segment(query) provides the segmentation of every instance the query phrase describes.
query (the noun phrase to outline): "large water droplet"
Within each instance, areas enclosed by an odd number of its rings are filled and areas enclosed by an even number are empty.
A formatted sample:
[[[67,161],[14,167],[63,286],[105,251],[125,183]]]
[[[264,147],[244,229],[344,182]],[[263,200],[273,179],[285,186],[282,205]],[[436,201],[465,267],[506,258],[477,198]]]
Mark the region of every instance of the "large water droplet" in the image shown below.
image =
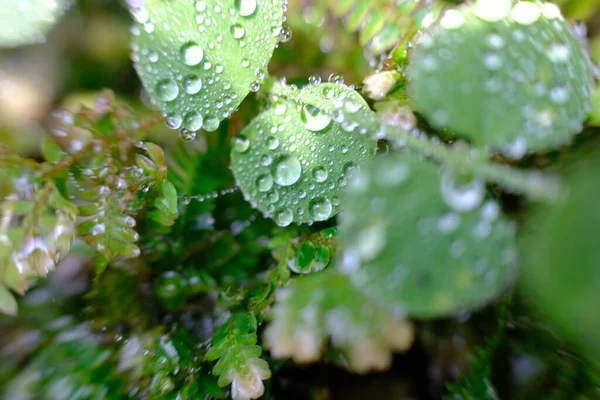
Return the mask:
[[[186,77],[183,82],[183,87],[186,92],[187,93],[192,95],[197,93],[201,90],[202,86],[202,82],[200,78],[195,75],[191,75],[187,77]]]
[[[171,129],[178,129],[181,125],[183,121],[183,116],[182,118],[181,114],[175,113],[170,113],[166,115],[165,120],[167,126]]]
[[[156,94],[159,99],[163,101],[172,101],[177,97],[179,93],[179,89],[177,85],[173,80],[169,79],[165,79],[158,82],[156,86]]]
[[[277,149],[279,146],[279,140],[277,137],[271,136],[268,138],[267,139],[267,145],[268,149],[273,150]]]
[[[323,182],[328,178],[328,174],[327,169],[321,166],[319,166],[314,169],[313,170],[312,174],[315,181],[319,182]]]
[[[201,115],[199,113],[195,112],[189,112],[184,116],[184,120],[183,122],[184,128],[185,128],[191,131],[197,131],[202,127],[203,119]]]
[[[204,51],[200,46],[193,42],[188,42],[182,46],[180,51],[182,60],[186,65],[191,66],[195,66],[199,64],[203,60],[204,56]]]
[[[273,181],[272,177],[268,174],[262,174],[257,178],[256,185],[257,187],[260,192],[265,192],[269,191],[272,187],[273,185]]]
[[[314,132],[319,132],[326,128],[331,122],[331,117],[316,107],[310,105],[306,105],[302,108],[301,117],[302,121],[307,129]]]
[[[282,186],[289,186],[297,182],[301,175],[302,170],[300,162],[294,155],[284,155],[277,158],[272,165],[272,174],[275,182]]]
[[[235,0],[235,7],[241,16],[246,17],[253,15],[256,11],[257,7],[257,0]]]
[[[245,34],[245,30],[243,26],[239,24],[235,24],[231,26],[230,31],[232,35],[235,39],[239,39],[243,38]]]
[[[549,48],[547,54],[550,60],[555,63],[564,63],[568,61],[570,56],[570,50],[567,44],[563,43],[552,43]]]
[[[233,141],[233,150],[238,153],[242,153],[247,151],[249,148],[250,143],[248,139],[244,136],[242,135],[238,135],[240,136],[235,137]]]
[[[203,126],[203,127],[206,131],[211,132],[216,130],[219,126],[219,119],[213,116],[208,116],[204,119]]]
[[[314,220],[319,221],[323,221],[328,219],[331,215],[333,207],[330,201],[326,198],[317,198],[310,201],[309,206],[309,210],[310,214]]]
[[[290,225],[293,220],[293,214],[291,210],[287,209],[281,209],[276,213],[275,218],[276,223],[280,226],[284,227]]]

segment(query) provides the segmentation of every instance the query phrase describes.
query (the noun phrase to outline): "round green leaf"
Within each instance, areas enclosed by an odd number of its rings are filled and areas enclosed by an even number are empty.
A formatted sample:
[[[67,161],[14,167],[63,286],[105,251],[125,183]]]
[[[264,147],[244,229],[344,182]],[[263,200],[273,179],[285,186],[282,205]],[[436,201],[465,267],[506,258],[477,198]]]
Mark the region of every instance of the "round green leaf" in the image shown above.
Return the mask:
[[[145,88],[165,113],[168,126],[174,129],[182,127],[184,136],[201,128],[213,132],[222,120],[230,116],[250,91],[257,91],[265,76],[268,63],[277,43],[283,20],[283,6],[281,0],[260,1],[256,0],[181,0],[177,1],[159,0],[146,0],[142,8],[133,9],[133,14],[137,22],[134,31],[133,55],[137,71]]]
[[[598,311],[600,307],[600,209],[597,202],[600,196],[600,153],[596,152],[563,170],[563,182],[568,183],[569,195],[557,204],[538,206],[530,215],[519,244],[521,249],[523,266],[521,283],[523,296],[534,305],[534,310],[541,312],[553,323],[555,327],[583,352],[588,358],[600,365],[600,315]]]
[[[467,181],[460,181],[448,170],[444,170],[429,160],[423,160],[409,153],[377,157],[371,167],[354,175],[350,181],[347,195],[342,199],[345,208],[340,227],[340,245],[343,250],[339,268],[369,296],[394,309],[400,314],[418,318],[431,318],[448,316],[481,306],[500,294],[514,276],[516,252],[514,244],[514,226],[501,215],[498,204],[491,200],[485,201],[485,184],[477,178]]]
[[[407,71],[409,96],[416,110],[424,114],[434,127],[450,129],[480,145],[501,149],[507,156],[518,158],[527,153],[552,148],[569,140],[572,135],[579,132],[590,108],[590,95],[593,83],[590,60],[580,41],[574,37],[558,8],[554,4],[533,2],[519,2],[511,8],[509,0],[480,0],[477,4],[446,11],[442,18],[417,40]]]
[[[58,19],[65,9],[67,4],[64,0],[0,0],[0,43],[0,47],[14,47],[22,45],[45,42],[45,35]]]
[[[340,211],[340,190],[345,185],[347,173],[362,164],[374,155],[376,140],[360,130],[357,125],[338,121],[334,117],[311,105],[301,105],[281,99],[273,104],[271,108],[254,119],[234,141],[231,157],[231,167],[237,182],[249,202],[268,216],[274,217],[277,224],[285,226],[293,222],[304,223],[327,220]],[[364,100],[354,91],[343,85],[330,83],[307,87],[301,90],[308,97],[318,97],[330,101],[343,112],[371,112]]]

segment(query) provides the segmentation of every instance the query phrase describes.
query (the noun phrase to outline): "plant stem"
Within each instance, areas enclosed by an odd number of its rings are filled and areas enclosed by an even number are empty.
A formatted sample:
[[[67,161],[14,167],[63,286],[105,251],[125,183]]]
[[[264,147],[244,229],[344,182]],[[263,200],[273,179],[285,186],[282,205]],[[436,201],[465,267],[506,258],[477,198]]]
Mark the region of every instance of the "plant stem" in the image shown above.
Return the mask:
[[[282,97],[300,104],[310,104],[330,114],[337,120],[343,119],[357,124],[379,138],[386,138],[397,148],[405,147],[420,154],[427,156],[460,172],[480,176],[488,181],[495,182],[512,191],[520,193],[531,199],[552,202],[557,200],[561,193],[559,183],[555,178],[544,175],[538,171],[524,171],[502,164],[491,162],[483,151],[471,148],[466,149],[453,147],[432,140],[417,130],[411,132],[399,127],[388,125],[378,119],[374,113],[344,113],[330,101],[322,97],[313,96],[302,90],[296,90],[272,77],[268,77],[263,88],[270,93],[272,98]]]

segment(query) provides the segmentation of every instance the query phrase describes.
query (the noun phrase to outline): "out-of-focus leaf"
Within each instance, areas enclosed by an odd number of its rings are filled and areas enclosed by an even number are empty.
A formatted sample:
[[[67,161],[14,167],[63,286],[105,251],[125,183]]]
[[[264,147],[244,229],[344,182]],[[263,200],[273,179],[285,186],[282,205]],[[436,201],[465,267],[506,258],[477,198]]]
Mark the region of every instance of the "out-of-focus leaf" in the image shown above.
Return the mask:
[[[520,243],[523,256],[522,289],[524,298],[529,300],[536,311],[549,318],[557,329],[589,359],[600,365],[600,315],[597,311],[600,307],[600,247],[597,240],[600,234],[600,209],[597,202],[600,194],[600,155],[597,151],[562,169],[563,180],[568,186],[568,195],[557,204],[537,206],[529,216]]]
[[[501,149],[508,156],[519,158],[528,152],[550,149],[566,142],[575,134],[580,132],[590,106],[590,96],[593,83],[590,60],[581,42],[574,35],[555,4],[538,2],[518,2],[511,8],[512,1],[480,0],[474,5],[466,5],[445,12],[441,19],[418,38],[411,55],[407,73],[408,82],[407,93],[416,110],[424,114],[434,127],[451,129],[478,145]]]
[[[485,183],[478,177],[463,180],[452,171],[407,152],[399,154],[378,157],[369,169],[356,173],[348,186],[348,192],[342,201],[346,208],[340,226],[339,242],[342,250],[341,269],[355,285],[368,296],[389,308],[416,318],[431,318],[447,316],[480,307],[500,295],[514,277],[516,270],[516,250],[514,242],[515,227],[501,214],[498,204],[492,200],[485,201]]]

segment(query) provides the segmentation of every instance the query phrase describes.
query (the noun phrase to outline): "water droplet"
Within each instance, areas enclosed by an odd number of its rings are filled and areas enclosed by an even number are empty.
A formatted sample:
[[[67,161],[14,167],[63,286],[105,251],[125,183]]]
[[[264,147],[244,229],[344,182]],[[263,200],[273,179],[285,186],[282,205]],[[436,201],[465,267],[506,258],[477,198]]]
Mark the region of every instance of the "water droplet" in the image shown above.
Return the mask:
[[[180,114],[176,113],[171,113],[167,115],[166,114],[165,121],[167,126],[171,129],[178,129],[181,125],[183,121],[183,117]]]
[[[499,34],[495,33],[490,33],[486,38],[486,42],[488,46],[494,49],[499,49],[503,47],[504,45],[504,40]]]
[[[324,130],[331,122],[331,117],[316,107],[309,105],[305,105],[302,109],[301,115],[301,119],[307,129],[314,132],[318,132]]]
[[[329,76],[328,81],[332,83],[343,84],[344,82],[344,77],[338,74],[333,73]]]
[[[484,58],[484,63],[485,67],[489,69],[494,71],[500,69],[503,65],[503,61],[502,57],[498,54],[494,53],[488,53]]]
[[[568,61],[570,56],[570,50],[567,44],[561,43],[554,43],[550,45],[547,54],[550,60],[555,63],[564,63]]]
[[[328,173],[325,167],[320,166],[313,169],[312,175],[316,182],[324,182],[328,177]]]
[[[257,0],[235,0],[235,7],[239,14],[244,17],[248,17],[252,15],[256,12],[257,6]]]
[[[438,218],[437,223],[437,227],[440,232],[444,234],[448,234],[456,231],[460,225],[460,221],[461,219],[459,215],[455,213],[447,213]]]
[[[450,9],[445,12],[443,16],[440,20],[440,25],[445,29],[451,30],[456,29],[463,25],[465,21],[465,19],[462,13],[456,10]]]
[[[202,86],[202,82],[200,78],[195,75],[191,75],[187,77],[186,77],[183,82],[183,87],[186,92],[187,93],[192,95],[197,93],[201,90]]]
[[[267,139],[267,146],[269,150],[274,150],[278,148],[279,146],[279,140],[277,137],[271,136],[268,138]]]
[[[517,136],[511,143],[502,147],[502,152],[506,157],[517,160],[522,158],[527,152],[527,140],[522,136]]]
[[[537,4],[533,3],[525,2],[518,2],[513,8],[511,12],[511,16],[513,20],[520,24],[524,25],[528,25],[532,24],[537,21],[541,14],[541,11]]]
[[[332,205],[330,201],[326,198],[316,198],[309,202],[309,210],[310,214],[314,220],[318,221],[322,221],[326,220],[331,216],[332,210]]]
[[[242,135],[238,135],[240,136],[235,137],[233,141],[233,150],[238,153],[242,153],[247,151],[249,148],[250,143],[248,139],[244,136]]]
[[[290,28],[286,25],[284,25],[281,29],[279,33],[278,41],[281,43],[285,43],[289,41],[290,40],[292,36],[292,32]]]
[[[195,66],[199,64],[203,60],[204,56],[204,51],[200,46],[193,42],[188,42],[182,46],[180,51],[182,60],[186,65],[191,66]]]
[[[184,117],[184,119],[183,124],[186,129],[194,132],[199,130],[202,126],[203,122],[203,118],[199,113],[195,112],[188,112]]]
[[[280,100],[274,102],[272,106],[273,110],[276,115],[284,115],[287,110],[287,105],[284,101]]]
[[[156,86],[156,94],[159,100],[166,101],[172,101],[177,97],[179,93],[179,89],[177,85],[173,80],[169,79],[165,79],[158,82]]]
[[[276,223],[280,226],[284,227],[290,225],[293,220],[293,214],[291,210],[287,209],[281,209],[276,213],[275,218]]]
[[[278,201],[279,199],[279,194],[277,190],[275,190],[269,193],[268,194],[268,198],[269,202],[274,203]]]
[[[235,39],[239,39],[243,38],[245,34],[245,30],[243,26],[239,24],[235,24],[233,25],[232,25],[230,30],[232,35]]]
[[[204,120],[202,127],[207,131],[210,132],[215,131],[219,126],[219,122],[218,118],[211,116],[207,116]]]
[[[275,182],[282,186],[289,186],[297,182],[301,175],[302,170],[300,161],[294,155],[284,155],[277,158],[272,165],[272,174]]]
[[[182,140],[188,142],[186,141],[191,141],[195,139],[196,137],[196,131],[192,131],[185,128],[183,128],[182,130],[181,128],[179,135]]]
[[[252,92],[258,92],[260,88],[260,82],[256,81],[253,81],[250,85],[249,90]]]
[[[373,221],[358,230],[355,245],[356,250],[361,260],[368,261],[372,260],[380,254],[380,253],[385,247],[387,243],[387,236],[386,225],[380,221]]]
[[[458,212],[466,212],[472,210],[481,204],[485,194],[485,183],[482,178],[476,177],[465,184],[458,185],[455,176],[450,170],[446,169],[443,174],[441,181],[441,193],[444,201],[449,207]]]
[[[262,174],[257,178],[256,183],[257,189],[261,192],[266,192],[270,190],[273,186],[273,181],[272,177],[268,174]]]
[[[569,98],[569,88],[567,87],[562,86],[558,86],[553,88],[550,90],[550,98],[552,102],[558,105],[560,105],[566,103]]]
[[[270,155],[267,154],[262,156],[260,161],[261,165],[266,166],[267,166],[271,165],[273,160],[272,159],[271,155]]]
[[[321,83],[321,77],[317,75],[311,75],[308,80],[310,85],[314,85],[313,86],[317,85]]]
[[[327,99],[331,99],[334,97],[335,93],[334,89],[330,87],[326,86],[323,90],[323,94]]]
[[[197,11],[202,13],[203,12],[207,9],[207,0],[198,0],[196,3],[196,9]]]

